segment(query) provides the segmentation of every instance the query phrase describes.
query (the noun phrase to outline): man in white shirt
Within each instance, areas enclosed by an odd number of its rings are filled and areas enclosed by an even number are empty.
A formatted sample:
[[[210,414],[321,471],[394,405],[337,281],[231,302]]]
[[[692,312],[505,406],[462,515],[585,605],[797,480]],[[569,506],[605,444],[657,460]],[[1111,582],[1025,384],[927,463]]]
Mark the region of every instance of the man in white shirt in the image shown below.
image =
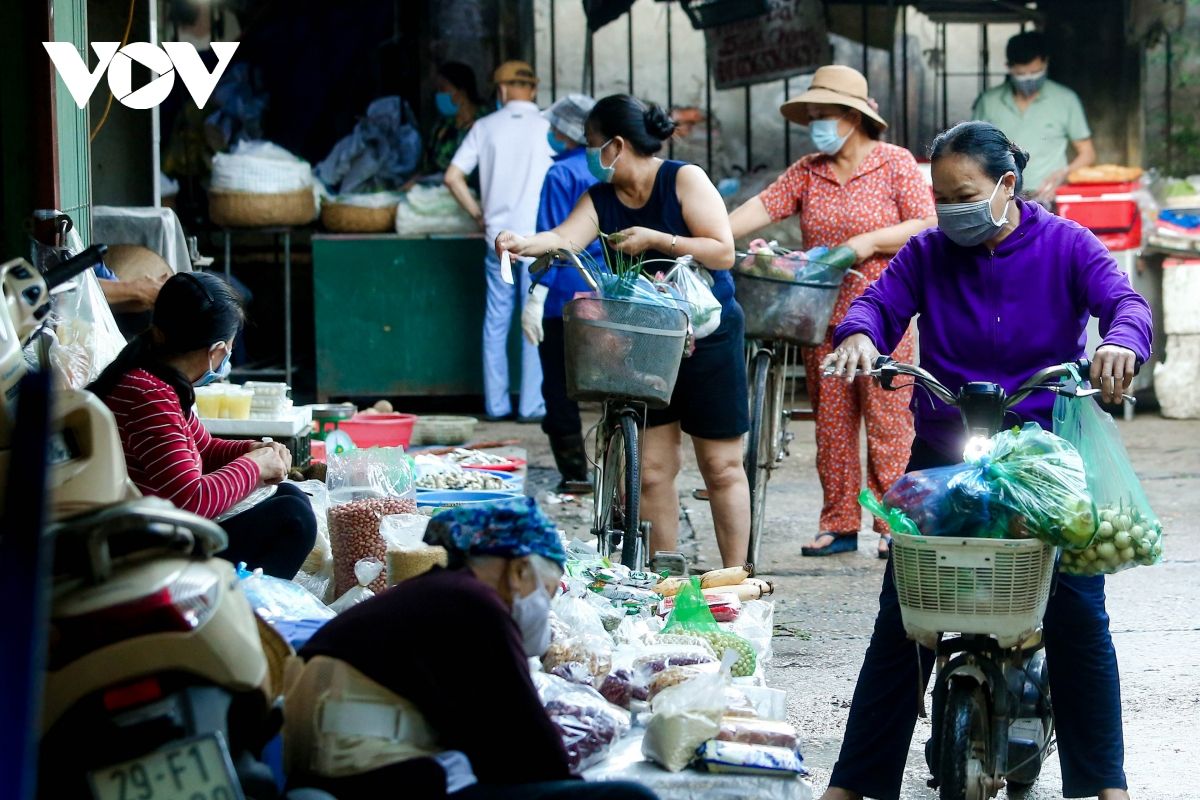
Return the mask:
[[[501,230],[534,231],[543,180],[554,156],[547,138],[548,124],[534,102],[538,80],[532,68],[524,62],[508,61],[496,68],[493,78],[501,109],[477,120],[458,149],[443,180],[458,202],[484,228],[489,246]],[[530,279],[524,263],[513,263],[514,286],[504,282],[494,248],[488,246],[484,265],[487,284],[487,301],[483,335],[485,410],[488,420],[508,419],[512,414],[509,386],[507,343],[515,309],[521,307],[530,287]],[[539,423],[546,413],[541,391],[542,375],[537,348],[522,338],[521,380],[518,421]],[[466,178],[478,166],[482,208],[469,191]],[[522,303],[516,303],[519,291]]]

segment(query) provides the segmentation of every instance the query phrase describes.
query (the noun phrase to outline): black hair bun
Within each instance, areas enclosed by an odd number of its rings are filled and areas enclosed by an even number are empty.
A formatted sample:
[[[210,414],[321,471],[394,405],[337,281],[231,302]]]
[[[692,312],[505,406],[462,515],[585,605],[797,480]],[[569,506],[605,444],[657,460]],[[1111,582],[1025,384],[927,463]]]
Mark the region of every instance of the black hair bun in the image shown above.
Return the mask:
[[[1015,143],[1010,143],[1010,149],[1014,162],[1019,170],[1024,170],[1029,161],[1030,157],[1028,152]]]
[[[676,124],[669,115],[657,104],[652,103],[647,105],[643,116],[646,132],[660,141],[664,141],[672,136],[676,128]]]

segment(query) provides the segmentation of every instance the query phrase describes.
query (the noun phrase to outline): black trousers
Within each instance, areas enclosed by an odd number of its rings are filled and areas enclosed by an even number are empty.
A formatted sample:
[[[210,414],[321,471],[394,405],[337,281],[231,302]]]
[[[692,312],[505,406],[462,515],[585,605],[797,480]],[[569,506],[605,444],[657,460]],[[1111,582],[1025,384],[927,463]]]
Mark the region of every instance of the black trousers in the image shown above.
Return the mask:
[[[245,562],[250,569],[261,568],[265,574],[289,580],[294,577],[313,547],[317,530],[316,520],[309,498],[293,484],[280,484],[275,495],[253,507],[220,523],[228,537],[229,545],[218,556],[235,564]]]
[[[564,321],[560,318],[543,318],[543,340],[538,349],[543,374],[542,393],[546,411],[541,428],[550,437],[580,435],[582,424],[578,404],[567,396],[565,370]]]

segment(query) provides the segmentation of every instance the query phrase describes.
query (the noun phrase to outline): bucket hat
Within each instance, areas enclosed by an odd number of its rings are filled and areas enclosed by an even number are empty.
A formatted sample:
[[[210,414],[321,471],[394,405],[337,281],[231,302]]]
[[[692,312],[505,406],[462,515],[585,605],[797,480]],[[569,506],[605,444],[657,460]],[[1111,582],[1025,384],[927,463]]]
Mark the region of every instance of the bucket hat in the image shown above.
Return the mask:
[[[787,100],[780,108],[780,112],[787,120],[806,126],[810,121],[808,104],[829,104],[846,106],[860,112],[885,128],[889,126],[873,107],[873,101],[869,96],[867,80],[859,71],[845,65],[827,65],[818,69],[814,75],[809,89],[797,97]]]
[[[585,125],[588,115],[596,103],[592,98],[586,95],[572,93],[558,100],[542,113],[554,130],[575,142],[580,143],[585,140]]]

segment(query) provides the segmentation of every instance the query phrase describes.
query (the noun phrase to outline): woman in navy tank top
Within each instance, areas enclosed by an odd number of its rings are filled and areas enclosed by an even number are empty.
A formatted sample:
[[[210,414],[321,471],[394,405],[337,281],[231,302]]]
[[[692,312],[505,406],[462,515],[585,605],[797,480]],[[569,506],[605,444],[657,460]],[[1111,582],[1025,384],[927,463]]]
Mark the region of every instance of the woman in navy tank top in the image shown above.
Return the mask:
[[[694,354],[683,361],[670,406],[663,410],[649,410],[643,451],[642,516],[651,522],[651,553],[676,549],[679,512],[675,481],[682,464],[682,432],[690,435],[708,492],[721,556],[725,566],[741,565],[746,561],[749,533],[749,489],[743,465],[743,436],[749,428],[746,373],[743,350],[744,317],[735,299],[730,270],[736,257],[726,205],[705,172],[696,165],[656,157],[664,141],[672,135],[675,123],[656,105],[646,105],[629,95],[612,95],[597,102],[586,125],[589,167],[599,182],[582,195],[570,216],[557,228],[527,238],[505,230],[496,238],[496,251],[535,257],[562,246],[580,252],[596,238],[596,232],[622,235],[612,247],[628,255],[672,259],[688,254],[714,274],[713,294],[723,307],[718,331],[697,341]]]

